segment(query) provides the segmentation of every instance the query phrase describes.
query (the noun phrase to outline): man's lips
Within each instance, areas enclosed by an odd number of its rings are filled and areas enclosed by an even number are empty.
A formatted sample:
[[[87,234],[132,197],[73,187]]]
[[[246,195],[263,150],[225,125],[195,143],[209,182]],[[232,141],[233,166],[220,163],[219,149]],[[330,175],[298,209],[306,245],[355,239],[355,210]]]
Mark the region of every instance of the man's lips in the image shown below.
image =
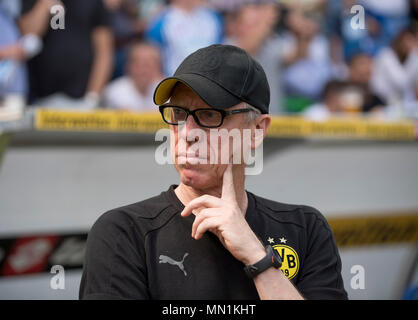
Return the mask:
[[[208,160],[206,157],[202,157],[197,154],[193,153],[180,153],[176,156],[177,159],[176,163],[191,164],[193,165],[198,164],[205,164],[209,161]]]
[[[202,159],[206,160],[208,158],[204,157],[200,157],[199,154],[193,153],[181,153],[177,154],[178,159],[180,157],[182,157],[192,159],[192,158],[195,159]]]

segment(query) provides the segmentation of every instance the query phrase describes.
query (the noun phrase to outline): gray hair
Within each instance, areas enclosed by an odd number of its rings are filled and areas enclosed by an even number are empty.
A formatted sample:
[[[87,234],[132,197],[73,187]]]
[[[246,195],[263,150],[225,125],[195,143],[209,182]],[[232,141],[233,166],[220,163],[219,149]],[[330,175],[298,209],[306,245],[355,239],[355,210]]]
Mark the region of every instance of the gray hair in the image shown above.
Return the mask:
[[[250,113],[249,111],[248,113],[248,117],[247,119],[250,124],[252,122],[259,117],[258,116],[262,115],[261,114],[260,110],[245,102],[243,102],[243,107],[251,109]]]

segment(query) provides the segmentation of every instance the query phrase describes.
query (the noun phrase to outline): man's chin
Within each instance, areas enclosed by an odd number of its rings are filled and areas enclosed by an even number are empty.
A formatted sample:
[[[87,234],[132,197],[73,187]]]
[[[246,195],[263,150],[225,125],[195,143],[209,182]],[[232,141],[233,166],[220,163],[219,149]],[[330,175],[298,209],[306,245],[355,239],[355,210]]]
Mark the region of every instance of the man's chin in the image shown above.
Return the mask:
[[[179,173],[181,182],[185,185],[200,190],[208,188],[211,181],[209,174],[205,169],[203,165],[190,165],[186,164],[188,165],[183,165],[177,166],[177,170]]]

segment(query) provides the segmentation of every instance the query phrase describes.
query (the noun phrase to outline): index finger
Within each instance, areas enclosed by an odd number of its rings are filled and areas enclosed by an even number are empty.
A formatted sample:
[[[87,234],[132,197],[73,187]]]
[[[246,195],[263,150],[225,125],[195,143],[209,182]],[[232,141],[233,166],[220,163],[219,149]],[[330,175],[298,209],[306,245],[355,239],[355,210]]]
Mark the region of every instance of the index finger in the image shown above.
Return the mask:
[[[228,165],[223,175],[222,193],[221,198],[225,200],[236,202],[236,197],[234,185],[233,176],[232,164],[228,164]]]
[[[220,207],[222,206],[222,202],[219,198],[212,196],[208,195],[204,195],[194,199],[187,204],[181,213],[181,217],[186,217],[194,212],[193,211],[193,210],[206,208],[213,208]]]

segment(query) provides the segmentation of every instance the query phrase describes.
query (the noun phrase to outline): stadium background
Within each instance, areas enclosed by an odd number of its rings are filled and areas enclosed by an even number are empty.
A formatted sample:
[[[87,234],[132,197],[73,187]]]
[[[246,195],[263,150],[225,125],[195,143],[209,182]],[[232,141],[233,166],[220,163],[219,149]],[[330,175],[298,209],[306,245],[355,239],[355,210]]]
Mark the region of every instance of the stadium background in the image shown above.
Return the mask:
[[[70,5],[69,1],[17,1],[1,0],[0,5],[0,104],[0,299],[76,299],[87,232],[99,215],[111,208],[141,200],[159,193],[178,180],[173,167],[157,165],[154,157],[156,148],[161,142],[155,140],[155,132],[164,125],[148,97],[158,79],[169,72],[184,55],[200,46],[221,42],[240,45],[250,51],[266,68],[272,88],[273,123],[264,146],[263,174],[248,177],[247,188],[256,194],[282,202],[301,203],[316,207],[326,216],[335,234],[342,258],[345,287],[352,299],[416,299],[418,284],[418,168],[417,129],[418,107],[417,1],[345,1],[341,0],[259,1],[218,1],[176,0],[172,1],[102,0],[92,1],[96,7],[84,8]],[[78,14],[92,9],[94,23],[85,26],[91,35],[92,56],[87,73],[77,72],[86,57],[77,53],[84,48],[73,45],[79,36],[75,27]],[[62,265],[65,270],[65,289],[52,289],[51,281],[55,274],[50,272],[53,265]],[[31,14],[44,12],[45,28],[39,31],[31,22]],[[64,19],[49,9],[56,4],[65,8]],[[364,271],[364,289],[359,283],[359,265]],[[75,47],[75,52],[57,52]]]

